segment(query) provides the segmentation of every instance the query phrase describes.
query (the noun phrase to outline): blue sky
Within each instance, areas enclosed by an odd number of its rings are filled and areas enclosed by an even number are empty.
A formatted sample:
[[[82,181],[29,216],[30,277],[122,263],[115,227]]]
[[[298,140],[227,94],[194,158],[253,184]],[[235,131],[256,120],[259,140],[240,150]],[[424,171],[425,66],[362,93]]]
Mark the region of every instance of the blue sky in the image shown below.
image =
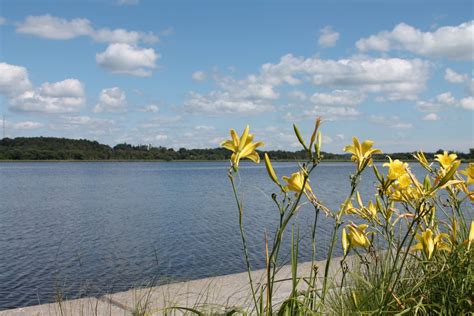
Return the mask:
[[[138,0],[64,1],[16,1],[0,0],[0,111],[6,116],[6,136],[50,136],[93,139],[112,145],[122,142],[192,148],[217,147],[220,141],[228,137],[228,128],[241,130],[249,123],[256,139],[266,141],[266,149],[297,149],[291,123],[296,122],[304,133],[310,133],[316,116],[322,115],[325,150],[339,153],[352,136],[372,139],[386,152],[447,149],[466,151],[474,146],[474,86],[473,82],[474,34],[473,5],[471,1],[164,1]]]

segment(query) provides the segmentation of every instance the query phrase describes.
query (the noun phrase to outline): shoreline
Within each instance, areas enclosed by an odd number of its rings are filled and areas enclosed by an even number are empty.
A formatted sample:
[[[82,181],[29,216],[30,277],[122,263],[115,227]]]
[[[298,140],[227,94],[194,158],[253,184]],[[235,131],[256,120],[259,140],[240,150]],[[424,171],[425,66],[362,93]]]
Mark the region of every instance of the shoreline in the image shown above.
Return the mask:
[[[4,310],[0,310],[0,316],[23,316],[34,315],[38,316],[61,315],[124,315],[131,316],[139,310],[146,309],[152,315],[162,315],[164,308],[177,307],[185,307],[190,308],[198,306],[202,308],[212,308],[214,312],[236,307],[249,309],[252,303],[247,271],[242,272],[174,283],[145,288],[137,288],[122,292],[107,294],[97,297],[89,297],[17,308]],[[279,282],[274,294],[275,302],[280,303],[291,294],[291,265],[284,265],[277,274],[278,278],[285,281]],[[298,263],[298,276],[308,276],[313,267],[311,262]],[[340,273],[340,257],[331,259],[330,270],[330,276],[337,277]],[[252,271],[252,277],[256,285],[265,283],[265,269]],[[313,262],[321,272],[324,268],[326,260]],[[354,256],[345,258],[349,264],[354,264]],[[317,284],[322,284],[320,279]]]

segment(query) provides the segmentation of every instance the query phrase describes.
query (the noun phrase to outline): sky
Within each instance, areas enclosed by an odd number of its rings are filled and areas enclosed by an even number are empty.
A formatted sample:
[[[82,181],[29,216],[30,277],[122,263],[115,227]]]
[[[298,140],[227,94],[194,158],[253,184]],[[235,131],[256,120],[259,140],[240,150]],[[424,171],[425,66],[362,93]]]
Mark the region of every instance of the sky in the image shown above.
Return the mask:
[[[109,0],[93,1],[0,0],[0,110],[5,119],[5,137],[46,136],[89,139],[112,145],[122,142],[179,148],[213,148],[229,136],[229,129],[234,128],[240,133],[248,123],[256,139],[266,142],[264,149],[299,149],[292,127],[295,122],[309,139],[316,116],[322,116],[323,150],[337,153],[356,136],[362,139],[371,139],[385,152],[446,149],[465,152],[474,147],[474,10],[472,1],[196,1]]]

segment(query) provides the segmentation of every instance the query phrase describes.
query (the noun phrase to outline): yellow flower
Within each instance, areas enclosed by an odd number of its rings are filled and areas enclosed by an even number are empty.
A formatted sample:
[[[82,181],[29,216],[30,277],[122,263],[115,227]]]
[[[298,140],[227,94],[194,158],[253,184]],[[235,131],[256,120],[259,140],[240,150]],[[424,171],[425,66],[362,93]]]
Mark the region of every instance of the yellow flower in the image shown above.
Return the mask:
[[[357,162],[359,170],[360,170],[364,167],[366,163],[370,165],[371,163],[371,156],[374,154],[382,153],[382,151],[378,149],[372,149],[374,142],[370,140],[366,140],[361,145],[359,141],[356,137],[353,137],[353,144],[346,146],[343,150],[352,154],[351,160]]]
[[[238,168],[239,163],[240,159],[247,158],[255,162],[256,163],[260,163],[260,158],[256,150],[259,147],[265,144],[262,142],[258,142],[252,143],[253,135],[249,133],[249,127],[248,124],[240,138],[238,136],[234,129],[230,129],[231,138],[230,140],[226,140],[221,143],[221,147],[223,147],[233,152],[231,159],[232,164],[234,168]]]
[[[443,168],[446,169],[451,166],[452,163],[456,160],[457,156],[457,155],[453,153],[449,155],[447,151],[444,151],[444,153],[435,155],[436,157],[436,159],[434,160],[438,161]]]
[[[396,180],[407,172],[406,170],[408,166],[408,164],[401,161],[397,159],[392,161],[392,160],[389,156],[389,163],[384,163],[383,166],[389,168],[388,175],[388,179],[392,180]]]
[[[469,163],[468,167],[465,168],[461,173],[467,176],[467,180],[466,181],[468,185],[474,183],[474,163]]]
[[[288,184],[282,188],[286,191],[293,191],[298,193],[302,191],[303,190],[304,176],[303,171],[298,171],[300,172],[293,173],[290,178],[285,176],[281,177],[283,178],[283,180]],[[312,192],[311,188],[309,184],[309,179],[307,179],[305,185],[305,190]]]
[[[413,250],[421,250],[424,252],[428,259],[431,259],[433,254],[436,249],[447,251],[452,250],[448,243],[442,240],[449,237],[446,233],[441,233],[433,238],[433,232],[429,228],[420,234],[418,234],[415,236],[419,242],[418,244],[413,247]]]
[[[404,190],[408,188],[412,182],[410,176],[406,173],[402,175],[398,178],[398,187],[402,190]]]
[[[349,231],[347,235],[348,238],[350,242],[350,245],[354,247],[367,247],[370,243],[366,234],[365,231],[368,226],[367,224],[362,224],[358,225],[353,224],[346,226]]]

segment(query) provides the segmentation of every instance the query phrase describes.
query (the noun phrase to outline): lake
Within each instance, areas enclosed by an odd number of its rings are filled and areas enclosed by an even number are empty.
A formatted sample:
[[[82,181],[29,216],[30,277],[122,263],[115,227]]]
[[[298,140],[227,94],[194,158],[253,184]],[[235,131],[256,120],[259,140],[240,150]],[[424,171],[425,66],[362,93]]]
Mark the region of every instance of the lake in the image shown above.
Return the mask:
[[[69,298],[121,291],[138,286],[241,272],[245,270],[238,226],[238,214],[227,175],[228,162],[96,162],[26,163],[0,163],[0,309],[4,309],[54,301],[57,292]],[[270,198],[275,187],[268,177],[263,163],[259,165],[242,163],[240,182],[244,196],[246,231],[249,239],[251,260],[254,268],[262,268],[264,264],[264,233],[271,233],[278,221],[278,212]],[[335,208],[343,202],[349,190],[349,175],[355,169],[352,163],[323,163],[315,171],[311,181],[313,189],[328,206]],[[295,223],[299,227],[301,240],[301,260],[309,260],[311,254],[308,236],[314,212],[311,207],[305,206],[298,213]],[[333,221],[320,216],[317,258],[324,259]],[[371,171],[364,173],[360,189],[364,196],[373,191],[375,179]],[[289,175],[296,170],[295,162],[274,164],[278,176]],[[414,173],[420,175],[424,172],[413,164]]]

